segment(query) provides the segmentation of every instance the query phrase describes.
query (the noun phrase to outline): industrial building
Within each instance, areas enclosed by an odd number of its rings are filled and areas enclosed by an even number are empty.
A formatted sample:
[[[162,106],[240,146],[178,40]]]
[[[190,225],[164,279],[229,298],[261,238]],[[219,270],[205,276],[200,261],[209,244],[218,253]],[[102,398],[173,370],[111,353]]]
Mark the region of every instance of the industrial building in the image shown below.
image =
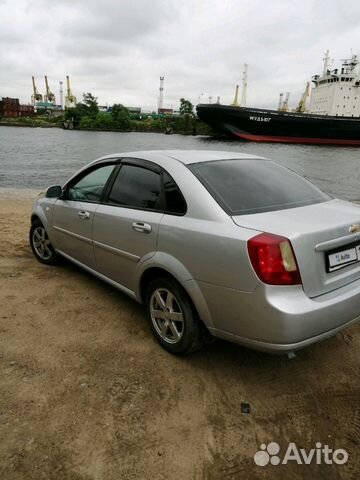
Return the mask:
[[[3,97],[0,101],[0,117],[26,117],[34,115],[34,105],[24,105],[20,104],[19,99],[15,98]]]

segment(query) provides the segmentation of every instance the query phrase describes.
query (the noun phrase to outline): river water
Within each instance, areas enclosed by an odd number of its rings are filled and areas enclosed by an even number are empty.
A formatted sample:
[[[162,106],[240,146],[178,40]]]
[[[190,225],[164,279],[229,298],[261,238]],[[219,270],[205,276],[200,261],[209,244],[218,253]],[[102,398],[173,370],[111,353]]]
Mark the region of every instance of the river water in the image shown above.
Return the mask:
[[[43,190],[49,185],[61,184],[81,167],[100,156],[111,153],[155,149],[190,149],[223,150],[253,154],[267,157],[307,177],[321,188],[337,197],[349,200],[360,200],[360,149],[356,148],[252,143],[229,140],[219,140],[198,136],[169,135],[150,133],[88,132],[80,131],[67,131],[60,129],[27,128],[17,127],[0,127],[0,187]]]

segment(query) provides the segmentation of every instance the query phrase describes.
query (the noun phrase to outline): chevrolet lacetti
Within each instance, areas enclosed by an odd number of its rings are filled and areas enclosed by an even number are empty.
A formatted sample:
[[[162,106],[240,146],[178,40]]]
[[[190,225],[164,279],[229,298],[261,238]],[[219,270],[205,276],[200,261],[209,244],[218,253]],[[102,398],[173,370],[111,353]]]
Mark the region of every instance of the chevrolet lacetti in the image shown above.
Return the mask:
[[[267,159],[233,152],[180,151],[154,151],[113,154],[94,161],[74,175],[64,186],[49,187],[44,198],[36,199],[31,216],[30,242],[34,254],[41,263],[52,264],[63,256],[144,304],[152,331],[161,345],[171,353],[188,353],[199,347],[205,338],[217,337],[263,351],[289,353],[333,335],[360,318],[360,206],[333,198],[294,172]]]

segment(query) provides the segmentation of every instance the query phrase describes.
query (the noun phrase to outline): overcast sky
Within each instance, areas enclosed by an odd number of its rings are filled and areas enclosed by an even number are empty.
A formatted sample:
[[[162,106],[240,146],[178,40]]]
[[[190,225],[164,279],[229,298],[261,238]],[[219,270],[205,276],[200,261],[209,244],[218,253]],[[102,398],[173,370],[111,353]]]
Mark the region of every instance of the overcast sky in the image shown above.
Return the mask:
[[[31,76],[35,75],[39,92],[44,93],[44,74],[48,75],[51,88],[59,100],[59,81],[70,75],[73,92],[80,101],[83,92],[90,92],[97,96],[100,104],[122,103],[126,106],[157,107],[160,74],[165,77],[164,92],[164,106],[177,108],[181,96],[197,104],[202,93],[202,102],[219,95],[223,104],[232,102],[236,83],[241,83],[243,64],[248,62],[248,106],[277,107],[279,92],[291,91],[290,106],[296,105],[308,79],[321,71],[323,54],[328,48],[335,66],[352,52],[360,54],[360,0],[303,0],[299,2],[284,0],[12,0],[0,0],[0,96],[19,97],[23,103],[29,103],[32,91]]]

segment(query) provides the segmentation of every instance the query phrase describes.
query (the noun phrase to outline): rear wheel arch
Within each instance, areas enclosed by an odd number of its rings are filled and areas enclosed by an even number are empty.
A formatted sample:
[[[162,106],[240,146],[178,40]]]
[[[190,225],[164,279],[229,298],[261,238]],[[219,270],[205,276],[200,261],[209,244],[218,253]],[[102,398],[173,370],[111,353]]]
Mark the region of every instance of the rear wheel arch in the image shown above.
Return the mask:
[[[161,251],[157,251],[149,258],[145,259],[139,264],[137,272],[136,298],[142,303],[144,300],[144,283],[148,280],[150,281],[157,276],[169,276],[177,281],[186,290],[188,289],[184,286],[184,282],[193,278],[192,274],[187,269],[177,258],[170,254]],[[189,295],[191,298],[191,293],[187,292]]]
[[[150,267],[142,273],[139,284],[139,295],[141,303],[144,303],[145,299],[147,286],[151,283],[150,282],[156,278],[161,278],[166,277],[171,278],[181,284],[179,280],[172,274],[165,269],[160,267]]]
[[[163,266],[157,265],[153,265],[142,272],[139,280],[138,287],[137,298],[141,303],[145,303],[146,291],[147,287],[152,280],[163,277],[175,280],[187,294],[196,311],[201,322],[207,327],[213,327],[213,322],[206,301],[197,282],[191,276],[183,266],[181,273],[185,277],[182,278]],[[186,271],[189,275],[184,275]]]
[[[203,337],[204,328],[194,305],[189,295],[180,283],[170,275],[165,275],[157,276],[157,272],[153,272],[156,276],[151,279],[145,288],[145,305],[150,327],[155,337],[164,349],[173,354],[186,354],[191,353],[201,348],[204,342]]]
[[[167,270],[161,267],[151,267],[143,272],[140,282],[140,298],[142,303],[144,303],[146,298],[146,294],[147,288],[152,281],[159,278],[163,278],[170,279],[176,282],[180,287],[188,296],[191,303],[198,316],[201,320],[198,309],[193,299],[191,294],[181,281],[175,276]]]

